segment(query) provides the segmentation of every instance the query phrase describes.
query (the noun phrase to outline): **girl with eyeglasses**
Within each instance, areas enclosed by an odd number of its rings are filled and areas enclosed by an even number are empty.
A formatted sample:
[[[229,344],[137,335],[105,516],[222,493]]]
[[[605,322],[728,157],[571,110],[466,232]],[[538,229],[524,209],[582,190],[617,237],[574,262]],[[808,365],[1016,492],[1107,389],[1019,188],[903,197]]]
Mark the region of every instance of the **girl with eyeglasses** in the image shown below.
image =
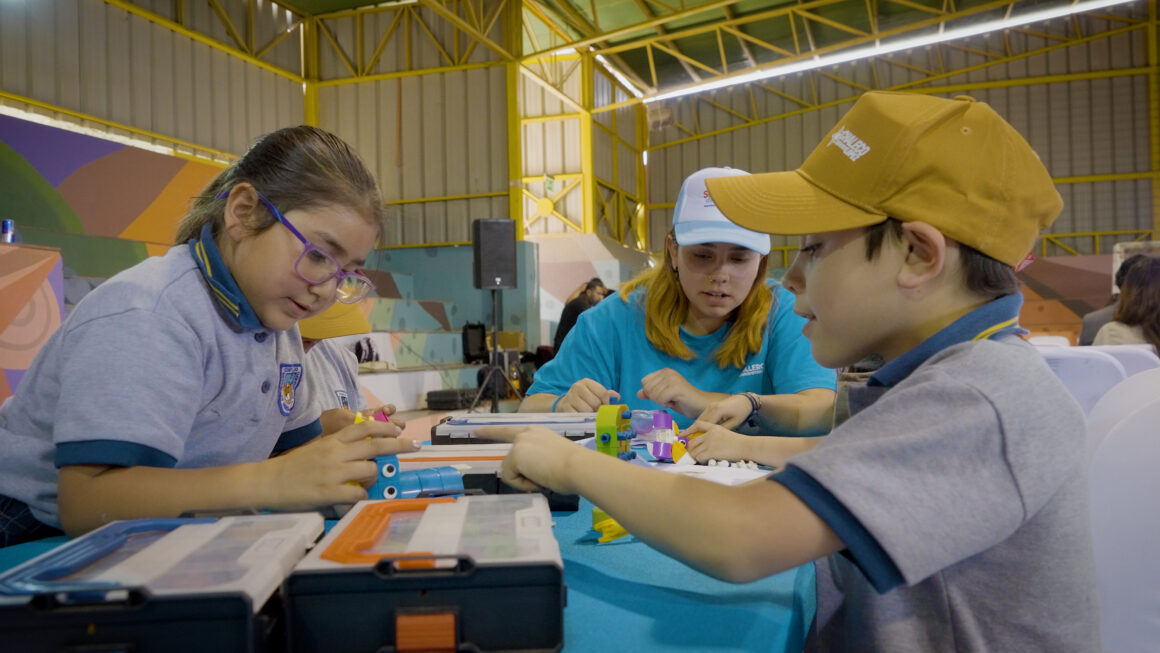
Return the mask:
[[[238,161],[220,173],[195,200],[178,227],[177,244],[164,256],[149,259],[110,278],[81,301],[40,352],[15,393],[0,410],[0,547],[67,532],[74,536],[113,520],[247,509],[289,511],[352,503],[367,496],[358,484],[375,478],[374,457],[416,449],[395,424],[369,420],[321,437],[318,409],[299,399],[304,353],[296,323],[338,302],[355,303],[373,289],[360,270],[383,228],[383,203],[374,178],[352,149],[332,134],[303,125],[273,132],[258,140]]]

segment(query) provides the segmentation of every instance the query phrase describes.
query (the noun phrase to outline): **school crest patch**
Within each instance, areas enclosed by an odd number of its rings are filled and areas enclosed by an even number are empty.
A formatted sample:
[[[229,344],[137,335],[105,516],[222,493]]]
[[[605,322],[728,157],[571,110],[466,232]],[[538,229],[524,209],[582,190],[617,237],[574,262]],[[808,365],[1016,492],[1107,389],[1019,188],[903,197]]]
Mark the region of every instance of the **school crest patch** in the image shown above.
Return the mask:
[[[335,390],[335,395],[339,402],[341,408],[350,408],[349,398],[348,393],[344,390]]]
[[[289,416],[295,404],[296,398],[296,391],[301,381],[303,374],[303,365],[298,363],[292,364],[282,363],[280,367],[279,382],[280,393],[279,398],[279,408],[282,415]]]

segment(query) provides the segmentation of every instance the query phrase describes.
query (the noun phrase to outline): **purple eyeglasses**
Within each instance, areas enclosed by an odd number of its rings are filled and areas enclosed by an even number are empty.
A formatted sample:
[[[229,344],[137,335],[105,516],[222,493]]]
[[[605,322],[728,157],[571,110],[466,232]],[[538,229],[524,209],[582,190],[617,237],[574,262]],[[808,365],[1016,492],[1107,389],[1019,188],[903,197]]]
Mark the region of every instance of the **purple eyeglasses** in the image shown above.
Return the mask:
[[[374,288],[373,282],[358,271],[350,272],[345,271],[336,259],[324,250],[307,239],[290,223],[272,203],[259,192],[258,196],[260,200],[276,218],[283,225],[303,244],[304,248],[294,264],[295,274],[304,281],[312,285],[323,284],[333,278],[337,278],[336,294],[338,303],[352,304],[366,297]],[[228,191],[218,195],[215,199],[227,199]]]

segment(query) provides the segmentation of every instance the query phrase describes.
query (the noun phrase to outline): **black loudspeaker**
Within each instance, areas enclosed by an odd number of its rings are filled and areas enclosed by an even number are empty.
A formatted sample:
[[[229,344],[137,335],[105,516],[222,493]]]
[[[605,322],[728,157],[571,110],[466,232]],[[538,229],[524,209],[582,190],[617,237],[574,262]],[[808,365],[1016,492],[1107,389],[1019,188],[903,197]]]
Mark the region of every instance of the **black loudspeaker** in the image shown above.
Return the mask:
[[[473,271],[473,284],[476,289],[509,289],[517,287],[517,274],[515,228],[514,220],[507,219],[477,219],[472,224],[472,238],[474,262]]]

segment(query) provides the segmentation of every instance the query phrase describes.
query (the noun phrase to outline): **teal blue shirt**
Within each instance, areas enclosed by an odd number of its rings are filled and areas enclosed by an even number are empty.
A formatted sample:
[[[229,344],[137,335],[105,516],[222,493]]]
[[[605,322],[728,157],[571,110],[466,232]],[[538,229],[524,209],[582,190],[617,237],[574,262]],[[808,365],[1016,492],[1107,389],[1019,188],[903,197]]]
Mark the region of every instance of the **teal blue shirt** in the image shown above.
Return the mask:
[[[648,341],[645,330],[644,291],[634,292],[627,301],[615,294],[582,314],[554,358],[538,370],[528,393],[565,394],[574,382],[583,378],[590,378],[621,395],[621,402],[634,409],[659,409],[658,403],[637,398],[643,377],[660,369],[672,368],[699,390],[730,394],[748,391],[765,395],[794,393],[813,388],[835,389],[835,372],[819,365],[812,357],[809,343],[800,332],[806,320],[793,313],[794,296],[779,285],[773,287],[774,299],[760,349],[748,357],[743,367],[719,366],[714,356],[728,335],[733,322],[728,322],[711,334],[696,337],[681,329],[680,338],[694,353],[693,359],[685,360],[661,352]],[[674,421],[681,428],[689,427],[693,419],[673,412]]]

